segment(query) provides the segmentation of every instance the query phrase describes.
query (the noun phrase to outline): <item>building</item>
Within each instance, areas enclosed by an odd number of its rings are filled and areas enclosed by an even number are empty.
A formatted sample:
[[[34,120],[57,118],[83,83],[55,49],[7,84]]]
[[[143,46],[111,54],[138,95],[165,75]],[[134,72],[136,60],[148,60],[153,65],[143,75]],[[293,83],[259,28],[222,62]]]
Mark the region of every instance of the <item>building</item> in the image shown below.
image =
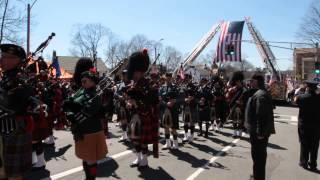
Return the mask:
[[[185,74],[189,74],[192,75],[193,80],[197,82],[198,82],[203,78],[210,79],[210,69],[205,65],[189,65],[184,68],[184,72]]]
[[[295,78],[298,80],[309,80],[315,78],[315,62],[318,61],[319,63],[320,59],[320,48],[296,48],[294,51],[293,57],[294,61],[294,70]],[[315,55],[318,54],[318,56]]]
[[[64,69],[67,72],[71,74],[74,74],[74,70],[77,62],[79,59],[79,57],[67,56],[57,56],[58,58],[59,63],[60,67]],[[106,73],[108,69],[104,62],[99,58],[97,60],[97,71],[102,74],[102,73]]]

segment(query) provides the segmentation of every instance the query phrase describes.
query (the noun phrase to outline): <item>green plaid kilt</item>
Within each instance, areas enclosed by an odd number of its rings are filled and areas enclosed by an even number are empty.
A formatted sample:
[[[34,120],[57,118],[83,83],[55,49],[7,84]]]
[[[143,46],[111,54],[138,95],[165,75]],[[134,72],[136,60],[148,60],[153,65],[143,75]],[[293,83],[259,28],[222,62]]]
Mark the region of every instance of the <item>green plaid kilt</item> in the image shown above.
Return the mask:
[[[31,170],[32,164],[32,142],[31,133],[25,132],[19,132],[19,133],[8,135],[10,136],[3,136],[3,158],[6,176],[9,177],[23,175],[30,170]]]

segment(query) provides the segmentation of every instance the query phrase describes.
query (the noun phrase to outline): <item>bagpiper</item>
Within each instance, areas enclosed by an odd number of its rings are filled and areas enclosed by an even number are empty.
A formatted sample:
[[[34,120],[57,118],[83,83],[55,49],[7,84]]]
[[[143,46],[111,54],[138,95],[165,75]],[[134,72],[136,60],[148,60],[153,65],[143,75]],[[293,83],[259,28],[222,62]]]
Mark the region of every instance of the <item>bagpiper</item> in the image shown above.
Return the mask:
[[[83,167],[87,180],[94,180],[96,176],[97,172],[97,161],[103,159],[106,155],[108,151],[101,120],[103,106],[101,97],[97,94],[97,90],[96,85],[98,84],[99,80],[95,69],[91,69],[91,70],[83,72],[81,75],[82,88],[78,90],[75,94],[67,99],[64,104],[64,108],[67,115],[69,121],[71,121],[71,129],[75,142],[75,153],[78,158],[82,159],[83,163]]]
[[[192,76],[190,75],[188,76],[186,76],[187,81],[187,85],[184,94],[185,92],[185,98],[183,106],[183,116],[184,128],[185,134],[184,135],[183,142],[188,142],[186,141],[192,142],[194,137],[195,123],[197,123],[198,119],[198,109],[197,111],[198,106],[196,98],[197,88],[193,83],[192,80]],[[190,134],[189,132],[190,129]]]
[[[1,44],[0,47],[1,52],[0,65],[3,72],[3,76],[0,85],[0,124],[1,136],[0,140],[2,149],[1,154],[1,168],[4,168],[5,176],[9,179],[22,179],[25,173],[26,173],[32,168],[32,138],[31,136],[33,124],[33,120],[28,110],[34,108],[35,103],[33,96],[33,88],[27,83],[28,77],[22,69],[25,64],[27,58],[24,50],[22,47],[12,44]]]
[[[224,92],[224,84],[222,80],[221,80],[219,76],[215,76],[212,78],[213,90],[212,88],[213,100],[211,106],[212,106],[211,110],[211,114],[212,130],[213,128],[216,132],[220,132],[220,131],[224,124],[226,120],[227,106],[227,104]]]
[[[126,141],[129,139],[128,136],[128,132],[129,114],[127,108],[126,110],[126,106],[127,94],[126,95],[127,86],[129,82],[127,79],[127,70],[123,70],[122,73],[122,79],[121,83],[118,84],[118,86],[117,90],[115,94],[116,108],[117,117],[122,131],[122,136],[120,137],[120,141]]]
[[[233,75],[230,80],[230,86],[231,86],[228,90],[226,96],[229,106],[229,118],[232,118],[233,125],[234,131],[233,137],[235,138],[240,136],[241,138],[244,127],[244,118],[245,104],[243,104],[243,95],[246,90],[243,83],[244,77],[243,73],[239,71],[238,72],[234,72]]]
[[[198,113],[199,121],[198,121],[200,132],[199,131],[199,136],[202,136],[203,134],[203,130],[202,125],[204,121],[205,123],[206,130],[205,133],[205,137],[208,138],[208,134],[210,123],[210,107],[212,99],[211,89],[208,85],[208,81],[206,78],[202,78],[200,82],[200,86],[198,90],[198,97],[199,101],[198,106]]]
[[[178,91],[177,87],[172,81],[172,73],[166,73],[165,78],[165,83],[160,89],[160,99],[161,125],[164,129],[164,131],[166,142],[164,146],[161,148],[166,149],[168,149],[172,147],[172,149],[178,149],[178,135],[177,131],[179,128],[179,106],[180,106],[177,101]],[[173,146],[171,146],[170,134],[170,130],[173,137]]]
[[[39,101],[39,106],[34,109],[32,114],[34,122],[34,125],[32,133],[32,144],[33,152],[32,156],[33,166],[33,170],[40,170],[45,168],[46,164],[44,153],[44,145],[42,141],[49,137],[49,125],[53,120],[48,117],[48,105],[51,105],[51,95],[47,89],[49,84],[48,83],[48,74],[46,73],[47,67],[46,63],[43,61],[38,61],[40,62],[35,62],[29,65],[26,69],[27,72],[34,90],[34,95]],[[39,73],[36,72],[38,68]]]
[[[130,112],[129,137],[134,146],[136,153],[135,152],[136,158],[131,164],[131,167],[137,167],[143,168],[148,167],[148,161],[147,156],[148,148],[148,144],[153,144],[153,156],[158,159],[159,124],[157,112],[160,112],[155,108],[158,108],[159,101],[158,94],[158,88],[151,86],[150,81],[144,77],[145,72],[147,71],[150,63],[147,48],[142,51],[136,52],[129,57],[129,61],[127,69],[128,71],[128,78],[131,82],[130,86],[127,91],[128,96],[127,107]]]

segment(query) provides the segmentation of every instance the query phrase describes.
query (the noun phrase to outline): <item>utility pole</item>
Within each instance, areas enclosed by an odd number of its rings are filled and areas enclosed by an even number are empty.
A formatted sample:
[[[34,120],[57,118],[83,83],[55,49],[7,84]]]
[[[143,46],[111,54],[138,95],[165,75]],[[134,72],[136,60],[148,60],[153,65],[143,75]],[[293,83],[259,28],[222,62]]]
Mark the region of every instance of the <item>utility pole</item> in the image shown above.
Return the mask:
[[[31,30],[30,32],[31,20],[31,10],[34,5],[37,1],[38,0],[34,0],[34,1],[30,6],[30,3],[28,3],[27,8],[27,54],[31,53],[30,52],[30,34]]]
[[[31,53],[30,52],[30,23],[31,19],[30,21],[31,17],[30,18],[31,10],[31,6],[29,3],[27,6],[27,54]]]

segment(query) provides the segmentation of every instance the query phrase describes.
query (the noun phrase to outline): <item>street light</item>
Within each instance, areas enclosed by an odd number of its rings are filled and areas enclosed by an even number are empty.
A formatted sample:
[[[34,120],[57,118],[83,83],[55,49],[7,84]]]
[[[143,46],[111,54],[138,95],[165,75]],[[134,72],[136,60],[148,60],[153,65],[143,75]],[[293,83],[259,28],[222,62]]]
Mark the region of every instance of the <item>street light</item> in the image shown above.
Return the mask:
[[[31,53],[30,52],[30,27],[31,15],[30,17],[32,7],[34,6],[37,1],[38,0],[34,0],[34,1],[30,6],[30,3],[28,3],[27,8],[27,54]]]

